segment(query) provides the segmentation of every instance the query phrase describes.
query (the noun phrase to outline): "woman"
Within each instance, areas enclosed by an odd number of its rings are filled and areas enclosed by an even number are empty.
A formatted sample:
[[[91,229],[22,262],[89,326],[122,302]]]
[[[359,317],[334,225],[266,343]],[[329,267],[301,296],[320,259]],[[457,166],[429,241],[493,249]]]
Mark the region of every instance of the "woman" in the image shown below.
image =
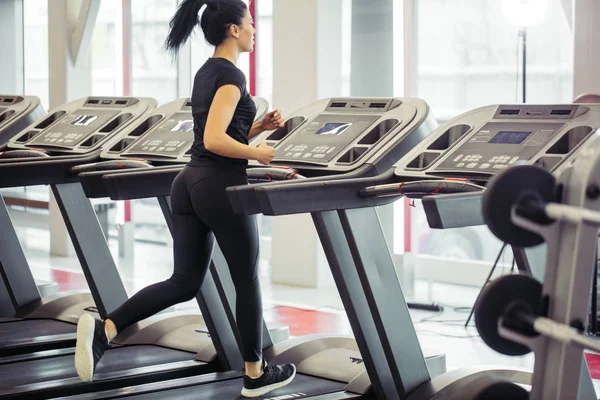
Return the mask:
[[[269,365],[262,359],[262,327],[263,321],[261,295],[257,269],[259,237],[254,216],[237,215],[233,212],[226,194],[226,187],[247,184],[246,168],[249,160],[255,160],[267,166],[274,156],[274,149],[265,144],[255,147],[248,146],[248,140],[266,130],[271,130],[283,126],[283,118],[278,110],[268,113],[262,121],[253,124],[256,113],[256,107],[246,88],[245,76],[236,66],[240,53],[253,51],[254,33],[253,23],[246,4],[241,0],[184,0],[170,22],[170,31],[165,43],[166,48],[175,53],[187,40],[199,22],[207,42],[215,47],[214,56],[208,59],[196,74],[192,94],[192,105],[195,135],[190,162],[175,179],[170,192],[174,227],[174,273],[169,279],[143,289],[108,316],[105,321],[99,321],[86,314],[78,322],[75,361],[77,371],[82,380],[91,381],[96,367],[111,340],[123,329],[172,305],[192,299],[196,296],[209,266],[215,237],[228,263],[237,293],[236,316],[241,338],[245,370],[242,395],[246,397],[258,397],[288,384],[293,380],[296,370],[295,365]],[[200,19],[198,14],[206,6]]]

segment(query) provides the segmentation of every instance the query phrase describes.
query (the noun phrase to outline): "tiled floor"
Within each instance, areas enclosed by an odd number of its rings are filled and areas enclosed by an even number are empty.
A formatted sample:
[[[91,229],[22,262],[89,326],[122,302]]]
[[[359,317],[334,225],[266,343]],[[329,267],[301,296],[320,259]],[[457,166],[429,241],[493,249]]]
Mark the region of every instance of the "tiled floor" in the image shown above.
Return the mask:
[[[467,328],[463,327],[479,288],[417,282],[416,289],[416,301],[437,302],[445,306],[444,312],[438,313],[411,310],[412,318],[422,347],[446,352],[448,370],[470,365],[499,365],[519,367],[530,369],[533,365],[533,356],[511,357],[501,355],[488,348],[478,336],[473,323]],[[291,335],[295,336],[314,333],[352,334],[338,294],[334,287],[322,289],[308,289],[270,284],[268,265],[261,264],[261,279],[266,320],[289,325]],[[48,252],[48,235],[46,231],[35,229],[17,229],[35,277],[58,282],[60,290],[86,289],[87,285],[76,257],[63,258],[49,257]],[[172,257],[170,248],[150,244],[136,243],[134,260],[117,259],[118,267],[127,291],[131,295],[147,285],[169,277],[172,269]],[[192,301],[176,306],[177,309],[197,309],[197,305]],[[111,250],[116,256],[116,242],[111,242]],[[597,391],[600,386],[596,380]]]

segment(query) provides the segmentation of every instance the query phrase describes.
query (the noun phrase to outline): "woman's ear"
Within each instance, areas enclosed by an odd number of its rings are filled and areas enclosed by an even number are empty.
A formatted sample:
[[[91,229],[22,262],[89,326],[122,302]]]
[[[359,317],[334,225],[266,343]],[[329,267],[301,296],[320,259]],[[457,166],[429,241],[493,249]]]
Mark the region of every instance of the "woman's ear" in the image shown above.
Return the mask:
[[[240,30],[238,26],[235,24],[231,24],[229,30],[231,36],[235,38],[239,38],[239,34]]]

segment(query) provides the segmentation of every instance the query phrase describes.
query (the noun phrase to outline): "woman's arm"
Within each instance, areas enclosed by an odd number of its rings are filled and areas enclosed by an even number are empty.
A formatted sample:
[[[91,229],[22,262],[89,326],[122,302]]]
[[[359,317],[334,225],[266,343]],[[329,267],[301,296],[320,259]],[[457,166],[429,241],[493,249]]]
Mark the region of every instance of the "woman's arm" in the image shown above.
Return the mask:
[[[254,123],[251,128],[249,132],[249,138],[252,138],[261,133],[268,130],[274,130],[279,128],[284,127],[284,120],[281,114],[280,110],[276,109],[276,110],[266,113],[262,120]]]
[[[257,153],[257,148],[243,144],[230,137],[225,131],[231,122],[236,108],[241,96],[240,89],[234,85],[226,85],[219,88],[215,95],[210,108],[205,129],[204,138],[204,144],[207,150],[224,157],[255,160],[259,156]]]
[[[248,137],[250,139],[264,132],[265,130],[262,126],[262,121],[256,121],[252,126],[249,132]]]

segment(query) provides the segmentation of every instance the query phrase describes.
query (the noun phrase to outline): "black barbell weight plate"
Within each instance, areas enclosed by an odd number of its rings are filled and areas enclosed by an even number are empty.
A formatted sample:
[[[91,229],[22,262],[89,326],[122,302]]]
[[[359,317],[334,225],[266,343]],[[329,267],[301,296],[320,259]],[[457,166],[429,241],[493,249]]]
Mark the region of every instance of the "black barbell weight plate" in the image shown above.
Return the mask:
[[[497,374],[489,374],[487,375],[483,375],[472,381],[468,386],[465,399],[474,400],[527,400],[529,397],[529,391],[506,378]]]
[[[529,399],[529,391],[515,383],[506,380],[492,383],[475,396],[472,400],[525,400]]]
[[[488,284],[481,293],[475,305],[475,320],[477,329],[483,341],[492,349],[502,354],[516,356],[528,354],[531,350],[525,346],[500,336],[498,329],[500,319],[506,317],[507,312],[516,308],[528,311],[535,315],[540,315],[542,292],[542,284],[530,276],[514,274],[501,277]],[[525,325],[521,325],[516,321],[505,320],[505,325],[523,334],[533,336],[537,334]]]
[[[516,165],[501,172],[490,181],[484,193],[482,204],[483,219],[494,235],[504,242],[517,247],[531,247],[543,243],[544,239],[537,234],[515,225],[511,218],[512,205],[525,204],[524,200],[536,200],[542,203],[546,203],[554,201],[556,181],[553,175],[540,167],[531,165]],[[519,206],[519,214],[529,217],[540,223],[546,224],[553,222],[533,209],[527,209]]]

